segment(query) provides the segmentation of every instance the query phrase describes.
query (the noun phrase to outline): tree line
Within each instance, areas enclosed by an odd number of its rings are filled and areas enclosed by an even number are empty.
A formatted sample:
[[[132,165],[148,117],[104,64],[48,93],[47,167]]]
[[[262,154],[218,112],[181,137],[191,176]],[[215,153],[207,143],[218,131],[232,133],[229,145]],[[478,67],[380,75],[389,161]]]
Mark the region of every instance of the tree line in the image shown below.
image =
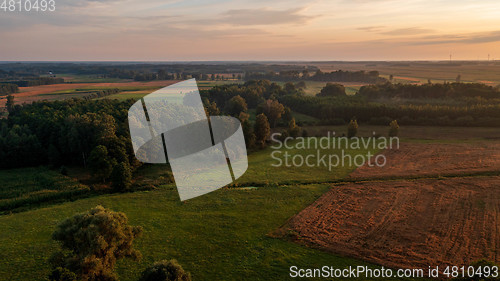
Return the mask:
[[[452,105],[414,104],[386,104],[368,101],[362,96],[340,96],[320,97],[297,95],[287,95],[279,98],[279,101],[293,110],[320,119],[321,124],[330,125],[339,125],[344,124],[353,117],[356,117],[358,121],[378,125],[385,125],[392,120],[397,119],[401,125],[452,126],[477,126],[500,127],[500,103],[486,103],[458,106]]]
[[[500,99],[500,92],[498,87],[494,87],[479,83],[435,83],[437,84],[431,83],[419,85],[411,84],[399,84],[386,83],[382,84],[362,86],[359,91],[359,95],[370,99],[393,98],[426,99],[438,99],[461,98],[468,98],[479,97],[487,99],[491,99],[495,98]]]
[[[117,88],[112,88],[114,89],[109,89],[101,90],[94,92],[91,93],[84,96],[83,99],[87,100],[99,98],[108,96],[116,94],[120,92],[121,91]]]
[[[161,69],[155,72],[149,71],[139,71],[123,69],[114,69],[110,71],[104,76],[111,78],[130,79],[137,81],[171,80],[184,80],[194,78],[197,80],[227,80],[230,78],[220,74],[211,73],[187,72],[168,72],[164,69]],[[232,73],[230,77],[234,80],[235,79],[241,80],[243,76],[239,73]]]
[[[6,95],[14,93],[18,93],[19,91],[19,89],[18,85],[11,83],[0,83],[0,95]]]
[[[21,80],[15,80],[9,81],[9,83],[14,84],[20,87],[27,87],[44,85],[61,84],[65,82],[63,78],[51,77],[38,77],[34,78],[30,78]]]
[[[262,80],[264,79],[278,81],[288,81],[307,80],[327,82],[359,82],[376,84],[374,83],[386,83],[388,80],[380,76],[378,71],[344,71],[340,70],[329,72],[323,72],[319,69],[315,72],[311,74],[308,69],[305,69],[300,72],[296,70],[281,71],[277,73],[273,72],[261,73],[263,72],[248,72],[244,75],[246,80]]]

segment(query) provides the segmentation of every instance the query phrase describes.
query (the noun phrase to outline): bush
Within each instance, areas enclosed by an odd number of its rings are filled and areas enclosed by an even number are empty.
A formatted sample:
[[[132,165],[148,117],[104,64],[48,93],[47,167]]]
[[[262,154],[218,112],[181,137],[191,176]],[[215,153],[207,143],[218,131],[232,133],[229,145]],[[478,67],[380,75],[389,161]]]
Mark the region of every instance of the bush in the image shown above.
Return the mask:
[[[172,260],[168,261],[164,260],[155,263],[150,267],[145,270],[140,277],[139,281],[190,281],[191,277],[190,273],[185,271],[182,267],[176,260]]]
[[[116,165],[115,165],[111,174],[111,176],[112,186],[115,191],[123,191],[127,190],[130,186],[132,181],[132,173],[129,164],[126,162],[122,162]]]
[[[398,136],[399,130],[399,126],[397,120],[394,120],[390,122],[389,127],[390,125],[389,133],[389,137],[394,137]]]
[[[68,174],[68,171],[66,167],[67,166],[61,166],[60,169],[60,173],[65,176],[69,175]]]
[[[256,116],[256,121],[254,127],[254,131],[256,138],[256,143],[262,147],[265,147],[266,141],[270,134],[270,125],[268,120],[266,116],[262,113]]]
[[[327,83],[325,87],[321,89],[320,93],[317,94],[318,97],[339,97],[346,96],[345,88],[343,85],[335,83]]]
[[[289,123],[288,130],[288,134],[293,138],[297,138],[301,133],[301,129],[300,127],[296,125],[295,120],[293,117],[292,119]]]
[[[303,138],[307,138],[309,135],[307,130],[305,129],[303,129],[302,132],[302,136]]]
[[[94,281],[103,280],[110,281],[119,280],[113,271],[117,260],[126,257],[137,259],[140,257],[140,252],[134,249],[132,245],[134,240],[142,233],[142,227],[128,226],[128,219],[124,213],[110,211],[101,206],[97,206],[86,213],[76,215],[62,222],[53,234],[52,238],[60,243],[61,247],[61,251],[55,253],[52,257],[50,262],[55,269],[50,276],[58,274],[67,276],[66,270],[58,270],[59,267],[70,271],[76,274],[79,280]]]
[[[356,119],[352,119],[349,124],[348,126],[347,135],[348,138],[351,138],[356,136],[358,131],[358,127],[359,127]]]
[[[77,281],[77,277],[76,274],[65,268],[59,267],[58,267],[54,269],[49,276],[49,280],[52,281]]]

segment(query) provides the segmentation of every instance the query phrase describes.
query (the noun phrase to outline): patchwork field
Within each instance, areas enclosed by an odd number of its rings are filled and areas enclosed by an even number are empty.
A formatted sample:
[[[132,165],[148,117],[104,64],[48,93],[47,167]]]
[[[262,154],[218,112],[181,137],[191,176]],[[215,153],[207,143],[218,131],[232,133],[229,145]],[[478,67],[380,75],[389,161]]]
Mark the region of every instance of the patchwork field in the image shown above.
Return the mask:
[[[397,79],[396,82],[407,83],[427,83],[428,78],[434,82],[441,83],[445,81],[451,82],[455,81],[457,75],[461,74],[461,81],[468,82],[479,82],[494,86],[500,84],[500,73],[498,67],[500,63],[497,59],[496,61],[420,61],[396,62],[384,62],[384,61],[370,62],[308,62],[307,65],[315,65],[325,72],[338,70],[351,71],[366,70],[364,71],[378,70],[384,78],[392,74]]]
[[[294,217],[279,232],[281,236],[286,235],[301,243],[336,253],[392,267],[419,267],[426,268],[430,265],[467,265],[476,260],[483,259],[500,262],[500,177],[472,177],[443,180],[431,179],[412,181],[369,182],[336,186],[311,205]]]
[[[163,81],[139,82],[100,83],[69,83],[48,85],[28,87],[21,87],[19,93],[14,94],[15,102],[19,104],[42,100],[56,100],[81,96],[91,91],[95,91],[105,89],[117,88],[124,91],[150,90],[151,92],[156,89],[170,85],[179,81],[171,80],[165,80]],[[6,99],[0,99],[0,108],[5,106]],[[78,89],[82,90],[84,91],[78,91]]]

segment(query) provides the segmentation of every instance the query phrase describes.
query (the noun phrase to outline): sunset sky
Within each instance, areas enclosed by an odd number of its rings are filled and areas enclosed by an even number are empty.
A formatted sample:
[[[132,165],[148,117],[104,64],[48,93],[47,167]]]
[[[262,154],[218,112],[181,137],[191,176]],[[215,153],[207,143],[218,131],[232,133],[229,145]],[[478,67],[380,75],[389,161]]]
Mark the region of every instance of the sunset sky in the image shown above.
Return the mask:
[[[67,60],[162,61],[207,60],[447,60],[450,52],[455,60],[486,60],[489,53],[492,59],[500,59],[500,3],[496,0],[471,1],[461,0],[413,0],[409,1],[381,0],[282,1],[278,0],[231,1],[219,0],[200,1],[144,0],[56,0],[56,12],[0,12],[0,61],[25,60]]]

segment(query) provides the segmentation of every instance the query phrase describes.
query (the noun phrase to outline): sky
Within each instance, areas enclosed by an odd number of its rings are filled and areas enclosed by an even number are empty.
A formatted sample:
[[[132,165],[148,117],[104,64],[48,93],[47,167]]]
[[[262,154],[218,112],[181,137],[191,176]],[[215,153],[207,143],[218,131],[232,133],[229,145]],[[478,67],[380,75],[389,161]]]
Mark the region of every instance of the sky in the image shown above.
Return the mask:
[[[448,60],[451,53],[453,60],[476,60],[500,59],[500,2],[493,0],[474,1],[470,0],[314,0],[288,1],[278,0],[228,1],[224,0],[190,1],[166,0],[56,0],[56,12],[5,12],[0,9],[0,61],[199,61],[296,60],[301,61],[318,60]]]

